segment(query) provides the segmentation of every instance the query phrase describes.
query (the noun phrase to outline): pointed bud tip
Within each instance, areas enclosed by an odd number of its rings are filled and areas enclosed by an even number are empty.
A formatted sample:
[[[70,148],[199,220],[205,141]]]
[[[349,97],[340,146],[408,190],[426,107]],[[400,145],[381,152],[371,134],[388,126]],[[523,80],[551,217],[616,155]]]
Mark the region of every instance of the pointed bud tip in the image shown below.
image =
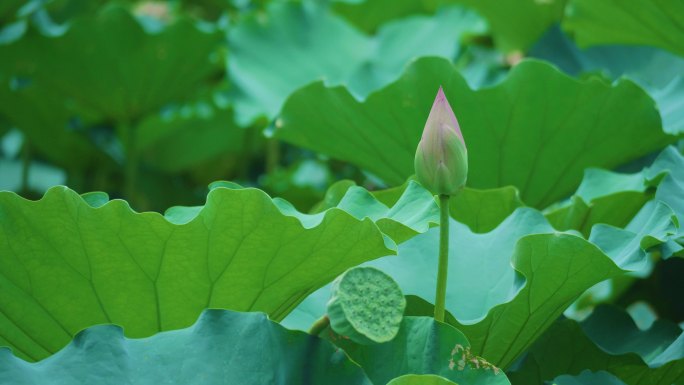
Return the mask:
[[[435,99],[435,101],[447,100],[443,90],[443,87],[440,85],[437,95]]]

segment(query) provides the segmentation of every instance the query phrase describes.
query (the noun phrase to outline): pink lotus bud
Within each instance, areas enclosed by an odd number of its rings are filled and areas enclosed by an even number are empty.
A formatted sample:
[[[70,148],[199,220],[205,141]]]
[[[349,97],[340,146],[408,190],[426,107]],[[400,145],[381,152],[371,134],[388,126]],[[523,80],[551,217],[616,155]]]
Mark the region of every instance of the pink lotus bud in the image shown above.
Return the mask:
[[[460,191],[465,185],[468,171],[467,150],[458,122],[451,108],[441,87],[440,87],[430,112],[419,144],[416,153],[414,164],[417,179],[423,186],[436,195],[453,195]]]

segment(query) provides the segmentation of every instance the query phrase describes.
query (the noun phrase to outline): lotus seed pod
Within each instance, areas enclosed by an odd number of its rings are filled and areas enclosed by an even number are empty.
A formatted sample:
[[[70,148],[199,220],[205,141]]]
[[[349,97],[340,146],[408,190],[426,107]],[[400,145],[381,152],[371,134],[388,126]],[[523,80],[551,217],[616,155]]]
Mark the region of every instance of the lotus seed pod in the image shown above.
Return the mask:
[[[451,108],[441,87],[440,87],[425,125],[423,133],[416,152],[414,164],[417,180],[427,189],[436,195],[454,195],[465,186],[468,172],[467,149],[456,116]]]
[[[356,267],[348,270],[335,280],[332,289],[331,298],[327,305],[327,310],[331,328],[337,333],[350,339],[355,343],[367,345],[367,344],[388,342],[394,338],[398,332],[403,318],[406,302],[402,292],[397,283],[389,276],[383,272],[373,267]]]

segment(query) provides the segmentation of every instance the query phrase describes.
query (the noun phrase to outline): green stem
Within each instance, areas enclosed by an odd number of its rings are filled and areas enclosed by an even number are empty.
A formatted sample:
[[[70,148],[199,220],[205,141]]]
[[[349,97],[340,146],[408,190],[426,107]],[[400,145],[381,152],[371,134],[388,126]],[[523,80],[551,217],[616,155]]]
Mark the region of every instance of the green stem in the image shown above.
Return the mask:
[[[280,162],[280,144],[278,140],[274,138],[268,138],[267,141],[266,166],[266,171],[270,174],[274,172],[279,166]]]
[[[316,321],[314,323],[311,327],[309,331],[309,334],[316,336],[317,336],[330,325],[330,321],[327,315],[324,315]]]
[[[139,163],[138,156],[138,152],[136,147],[135,132],[133,125],[128,122],[121,122],[119,129],[119,133],[125,146],[125,154],[126,156],[124,174],[125,179],[124,188],[124,194],[127,200],[132,204],[136,202],[136,188]]]
[[[437,280],[436,293],[435,310],[434,317],[437,321],[444,322],[445,316],[445,304],[447,283],[448,263],[449,237],[449,195],[439,195],[440,205],[440,232],[439,255],[438,273]]]
[[[22,163],[21,186],[20,186],[22,194],[28,194],[29,190],[29,177],[31,162],[31,149],[29,140],[25,137],[21,152],[22,158]]]

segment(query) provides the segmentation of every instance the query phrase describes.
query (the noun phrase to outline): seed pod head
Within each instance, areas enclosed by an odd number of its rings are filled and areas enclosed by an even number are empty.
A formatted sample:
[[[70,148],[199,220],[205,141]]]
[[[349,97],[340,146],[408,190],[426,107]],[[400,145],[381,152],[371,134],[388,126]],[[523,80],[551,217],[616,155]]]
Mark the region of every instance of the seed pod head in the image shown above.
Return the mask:
[[[453,195],[457,193],[465,186],[468,170],[467,149],[456,116],[451,108],[441,87],[440,87],[425,125],[423,133],[416,152],[414,164],[417,179],[423,186],[436,195]]]
[[[332,288],[331,297],[327,305],[327,312],[332,330],[339,334],[348,338],[356,343],[366,345],[390,341],[396,336],[400,328],[406,304],[405,298],[399,286],[391,277],[380,270],[372,267],[355,267],[348,270],[334,281]]]

